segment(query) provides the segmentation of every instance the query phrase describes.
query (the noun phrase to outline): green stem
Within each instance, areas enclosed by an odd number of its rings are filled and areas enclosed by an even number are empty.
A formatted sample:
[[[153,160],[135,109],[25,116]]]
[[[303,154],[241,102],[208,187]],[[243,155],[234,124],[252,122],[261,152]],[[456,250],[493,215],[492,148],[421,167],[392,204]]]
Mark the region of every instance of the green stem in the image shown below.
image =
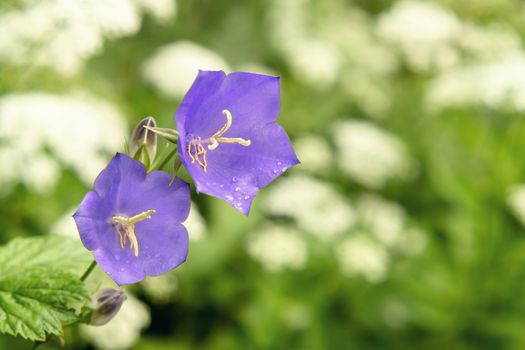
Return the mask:
[[[97,262],[95,261],[93,261],[84,273],[80,279],[83,283],[91,273],[97,264]]]
[[[157,170],[161,170],[168,162],[177,152],[177,146],[175,145],[168,145],[149,167],[148,171]]]
[[[177,152],[177,148],[174,148],[169,154],[163,161],[158,164],[157,169],[162,169],[168,162]]]
[[[35,343],[32,348],[32,350],[34,350],[38,348],[43,342],[35,342]]]

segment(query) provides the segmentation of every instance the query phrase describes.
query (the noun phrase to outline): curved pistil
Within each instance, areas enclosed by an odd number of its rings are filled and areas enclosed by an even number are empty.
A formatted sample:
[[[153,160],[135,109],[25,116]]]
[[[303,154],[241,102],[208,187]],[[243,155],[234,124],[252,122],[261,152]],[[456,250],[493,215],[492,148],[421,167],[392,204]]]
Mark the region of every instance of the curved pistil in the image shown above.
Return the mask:
[[[225,109],[221,112],[226,118],[226,122],[223,127],[207,139],[203,141],[200,137],[190,141],[187,145],[187,152],[190,157],[192,163],[196,162],[207,172],[207,151],[203,144],[203,143],[207,144],[207,149],[211,151],[215,150],[221,143],[238,144],[246,147],[251,145],[251,140],[237,137],[238,138],[223,137],[222,135],[229,130],[233,122],[232,114],[229,110]]]
[[[134,249],[134,255],[137,256],[139,255],[139,251],[138,242],[134,230],[136,222],[137,223],[150,218],[157,211],[153,210],[148,210],[132,217],[120,216],[117,215],[112,217],[113,222],[116,224],[116,229],[120,239],[120,245],[123,250],[126,245],[128,238],[130,242],[130,249]]]

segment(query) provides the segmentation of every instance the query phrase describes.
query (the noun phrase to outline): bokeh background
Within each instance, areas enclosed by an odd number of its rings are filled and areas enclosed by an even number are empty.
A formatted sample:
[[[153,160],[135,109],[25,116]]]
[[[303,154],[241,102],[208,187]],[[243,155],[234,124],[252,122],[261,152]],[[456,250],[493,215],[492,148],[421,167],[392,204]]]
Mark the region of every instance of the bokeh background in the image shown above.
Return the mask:
[[[65,332],[66,349],[144,350],[225,349],[525,349],[525,341],[525,133],[523,114],[525,110],[525,2],[518,0],[438,0],[432,1],[336,0],[0,0],[0,244],[15,237],[54,234],[78,236],[71,215],[113,153],[122,149],[133,126],[147,114],[156,117],[160,127],[174,127],[172,116],[199,69],[256,72],[281,76],[282,111],[279,120],[289,133],[302,163],[260,192],[248,219],[218,199],[194,194],[192,214],[187,223],[191,238],[188,262],[175,271],[128,288],[129,297],[120,314],[104,328],[72,327]],[[29,349],[31,343],[0,335],[0,349]],[[91,278],[93,289],[110,283],[99,270]]]

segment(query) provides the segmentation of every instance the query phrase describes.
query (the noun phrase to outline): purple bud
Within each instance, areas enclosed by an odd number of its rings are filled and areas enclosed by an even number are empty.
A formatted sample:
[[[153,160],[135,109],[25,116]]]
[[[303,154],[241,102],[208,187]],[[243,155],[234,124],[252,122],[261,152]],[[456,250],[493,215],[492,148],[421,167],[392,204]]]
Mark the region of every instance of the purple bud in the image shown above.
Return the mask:
[[[105,289],[97,293],[93,298],[94,310],[90,321],[90,325],[95,326],[101,326],[107,324],[119,311],[124,301],[126,300],[126,296],[124,291],[117,290],[113,289]]]
[[[152,117],[146,117],[136,126],[133,132],[131,137],[129,146],[130,156],[144,162],[146,156],[149,162],[153,161],[156,155],[157,143],[157,137],[155,133],[150,131],[149,128],[153,128],[156,127],[156,120]]]

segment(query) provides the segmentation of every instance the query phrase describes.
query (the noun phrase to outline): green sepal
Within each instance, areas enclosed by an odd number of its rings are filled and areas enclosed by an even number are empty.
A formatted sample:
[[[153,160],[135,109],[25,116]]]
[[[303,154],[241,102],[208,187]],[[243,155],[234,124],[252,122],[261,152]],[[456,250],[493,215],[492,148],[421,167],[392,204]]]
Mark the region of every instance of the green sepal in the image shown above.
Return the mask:
[[[174,129],[164,128],[154,127],[144,126],[144,128],[145,128],[164,138],[168,141],[172,143],[177,144],[178,140],[178,135],[179,135],[178,131]]]
[[[133,156],[134,159],[139,161],[141,162],[148,168],[150,167],[151,163],[150,157],[145,145],[142,145]]]

